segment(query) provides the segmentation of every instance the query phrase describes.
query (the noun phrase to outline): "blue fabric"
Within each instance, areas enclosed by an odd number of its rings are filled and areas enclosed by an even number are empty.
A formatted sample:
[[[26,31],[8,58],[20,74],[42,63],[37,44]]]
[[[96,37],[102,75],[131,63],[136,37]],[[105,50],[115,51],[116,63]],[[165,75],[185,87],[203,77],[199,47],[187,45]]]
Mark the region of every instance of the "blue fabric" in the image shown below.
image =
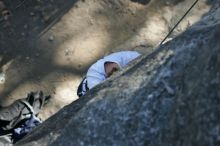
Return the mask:
[[[42,123],[42,121],[37,117],[33,115],[33,116],[25,121],[24,124],[23,124],[19,127],[15,129],[14,128],[13,137],[15,141],[16,141],[22,138],[27,134],[30,132],[36,127]]]

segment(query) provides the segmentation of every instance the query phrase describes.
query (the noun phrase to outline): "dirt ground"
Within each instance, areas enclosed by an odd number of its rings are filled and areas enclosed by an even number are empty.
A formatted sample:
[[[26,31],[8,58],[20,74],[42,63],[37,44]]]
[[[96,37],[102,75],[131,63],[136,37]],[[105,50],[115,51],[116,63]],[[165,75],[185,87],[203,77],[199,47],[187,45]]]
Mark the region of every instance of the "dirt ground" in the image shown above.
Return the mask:
[[[112,0],[64,0],[1,0],[0,5],[0,106],[7,106],[17,99],[25,97],[31,91],[35,91],[42,90],[46,94],[52,95],[52,99],[45,109],[40,115],[42,119],[46,119],[67,104],[74,101],[78,98],[76,94],[77,87],[89,66],[98,59],[109,53],[124,50],[136,50],[143,54],[147,54],[153,51],[168,32],[177,21],[191,5],[193,1],[187,0],[178,1],[176,0]],[[205,0],[199,2],[193,10],[173,33],[172,37],[180,33],[190,26],[197,22],[205,13],[209,11],[210,7]]]

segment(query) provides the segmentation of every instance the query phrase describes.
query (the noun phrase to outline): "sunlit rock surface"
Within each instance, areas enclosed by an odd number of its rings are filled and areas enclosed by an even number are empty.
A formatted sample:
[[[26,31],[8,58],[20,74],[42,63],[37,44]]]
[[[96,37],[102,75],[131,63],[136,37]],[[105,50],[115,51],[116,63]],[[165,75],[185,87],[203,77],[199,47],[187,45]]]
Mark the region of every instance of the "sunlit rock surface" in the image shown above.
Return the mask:
[[[220,13],[219,5],[215,4],[215,6],[201,21],[194,25],[181,35],[159,48],[152,54],[141,58],[131,66],[89,92],[87,95],[65,107],[59,112],[45,122],[28,136],[16,145],[34,145],[69,146],[73,145],[78,146],[169,146],[188,146],[192,145],[207,146],[215,146],[220,145],[220,121],[219,117],[220,109],[220,40]]]
[[[169,31],[192,4],[192,0],[33,0],[29,1],[11,0],[0,0],[4,2],[4,6],[0,2],[0,106],[7,106],[11,104],[16,100],[21,98],[31,91],[37,91],[42,90],[45,94],[49,94],[54,98],[40,114],[41,119],[44,120],[51,116],[63,107],[77,99],[76,90],[88,67],[98,59],[112,52],[127,50],[134,50],[144,54],[148,54],[152,52]],[[184,31],[190,26],[201,19],[201,17],[209,11],[212,5],[206,0],[200,0],[197,4],[172,34],[169,39]],[[1,12],[6,9],[10,15],[6,17],[1,17]]]

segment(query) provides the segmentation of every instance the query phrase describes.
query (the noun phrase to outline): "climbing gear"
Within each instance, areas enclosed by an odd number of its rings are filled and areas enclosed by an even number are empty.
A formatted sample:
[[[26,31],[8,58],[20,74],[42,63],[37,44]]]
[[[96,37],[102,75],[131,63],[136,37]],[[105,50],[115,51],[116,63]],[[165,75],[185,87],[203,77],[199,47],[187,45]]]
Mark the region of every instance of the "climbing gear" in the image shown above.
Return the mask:
[[[14,143],[19,140],[21,139],[30,132],[36,127],[42,123],[42,121],[37,117],[33,114],[31,117],[32,118],[27,119],[22,125],[17,128],[13,130],[13,143]]]
[[[89,89],[87,85],[87,81],[86,77],[84,77],[77,90],[77,95],[80,97],[86,94],[86,93]]]
[[[181,22],[191,10],[197,3],[199,0],[196,0],[193,4],[183,16],[171,30],[167,35],[161,42],[159,46],[161,46],[171,34],[175,29]]]
[[[6,107],[2,107],[0,110],[0,145],[3,144],[15,143],[16,142],[22,138],[28,133],[35,127],[41,123],[40,119],[36,117],[40,111],[50,98],[50,96],[44,96],[42,91],[38,91],[40,92],[32,92],[28,94],[26,98],[20,99],[16,101],[12,104]]]

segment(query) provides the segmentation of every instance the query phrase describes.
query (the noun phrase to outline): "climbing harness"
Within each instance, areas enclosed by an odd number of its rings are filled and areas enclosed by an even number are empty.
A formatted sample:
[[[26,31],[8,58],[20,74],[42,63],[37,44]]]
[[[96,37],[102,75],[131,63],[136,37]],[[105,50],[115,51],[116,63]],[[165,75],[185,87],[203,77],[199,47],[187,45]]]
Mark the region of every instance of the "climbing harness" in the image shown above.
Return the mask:
[[[159,46],[161,46],[171,34],[175,29],[181,22],[191,10],[197,3],[199,0],[196,0],[193,4],[183,16],[171,30],[167,35],[161,42]]]

